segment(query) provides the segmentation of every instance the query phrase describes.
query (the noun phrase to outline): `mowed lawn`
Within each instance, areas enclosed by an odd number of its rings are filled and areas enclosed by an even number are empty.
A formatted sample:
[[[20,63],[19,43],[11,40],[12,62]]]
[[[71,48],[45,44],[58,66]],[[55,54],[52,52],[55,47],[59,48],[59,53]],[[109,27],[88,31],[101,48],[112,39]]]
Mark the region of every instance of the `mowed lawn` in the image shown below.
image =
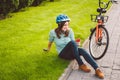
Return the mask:
[[[56,28],[57,26],[56,22],[55,21],[57,15],[62,14],[60,13],[66,14],[71,18],[70,27],[74,29],[73,30],[75,34],[75,38],[79,38],[81,39],[81,43],[83,43],[85,39],[89,36],[91,27],[94,27],[94,23],[90,21],[90,14],[94,14],[96,11],[97,6],[98,8],[98,1],[96,0],[58,0],[60,1],[50,2],[45,2],[39,6],[37,7],[32,7],[26,8],[26,9],[16,13],[11,13],[12,17],[0,21],[0,80],[58,80],[58,79],[64,71],[64,69],[68,66],[69,62],[70,61],[63,60],[58,57],[55,47],[54,43],[51,50],[49,53],[43,52],[43,48],[47,48],[48,39],[48,35],[50,30]]]

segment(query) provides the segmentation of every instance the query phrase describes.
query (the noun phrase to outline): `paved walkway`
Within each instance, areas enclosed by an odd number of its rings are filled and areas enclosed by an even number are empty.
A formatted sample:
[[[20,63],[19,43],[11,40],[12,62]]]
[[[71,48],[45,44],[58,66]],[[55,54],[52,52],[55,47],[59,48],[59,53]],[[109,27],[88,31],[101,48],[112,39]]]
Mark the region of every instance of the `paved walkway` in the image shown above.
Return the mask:
[[[111,8],[107,14],[109,17],[109,19],[107,23],[105,24],[107,29],[109,33],[110,40],[109,47],[106,54],[102,59],[97,61],[97,62],[101,68],[105,75],[105,78],[103,80],[120,80],[120,0],[118,0],[118,4],[114,4]],[[71,63],[68,67],[65,72],[59,80],[100,80],[102,79],[97,78],[94,74],[96,73],[94,71],[91,66],[92,72],[88,73],[83,72],[77,69],[78,67],[77,63],[74,61],[75,62],[71,62]],[[88,50],[88,40],[84,43],[86,43],[85,45],[85,49]],[[87,64],[85,61],[84,62]]]

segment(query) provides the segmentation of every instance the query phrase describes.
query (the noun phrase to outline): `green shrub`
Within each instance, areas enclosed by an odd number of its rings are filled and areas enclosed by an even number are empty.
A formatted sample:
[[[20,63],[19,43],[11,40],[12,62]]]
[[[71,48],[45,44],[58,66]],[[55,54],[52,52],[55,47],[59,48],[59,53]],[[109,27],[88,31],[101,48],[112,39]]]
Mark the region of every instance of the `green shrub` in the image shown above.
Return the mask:
[[[19,4],[17,9],[14,11],[18,11],[22,8],[24,8],[30,6],[33,2],[35,0],[19,0]]]
[[[34,0],[34,3],[33,1],[32,6],[37,6],[42,2],[46,0]]]
[[[50,0],[50,2],[54,2],[54,0]]]
[[[19,2],[18,0],[0,0],[0,14],[3,14],[5,16],[10,12],[11,12],[18,8]]]
[[[15,11],[15,12],[21,10],[19,9],[23,8],[27,7],[31,5],[35,6],[39,5],[42,1],[46,1],[44,0],[0,0],[0,16],[1,14],[5,16],[9,13]]]

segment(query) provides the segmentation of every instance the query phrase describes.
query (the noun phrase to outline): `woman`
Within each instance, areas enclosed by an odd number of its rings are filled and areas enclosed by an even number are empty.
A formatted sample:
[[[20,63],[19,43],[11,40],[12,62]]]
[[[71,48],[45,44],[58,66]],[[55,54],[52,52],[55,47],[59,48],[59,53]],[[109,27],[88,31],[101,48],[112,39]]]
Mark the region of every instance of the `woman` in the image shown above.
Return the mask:
[[[75,41],[74,37],[74,33],[70,27],[69,29],[69,23],[70,19],[67,15],[62,14],[58,15],[56,19],[56,24],[57,22],[58,26],[56,29],[50,31],[49,38],[48,48],[43,50],[48,51],[49,51],[51,47],[53,42],[55,43],[58,53],[58,56],[61,58],[69,60],[76,59],[77,63],[78,61],[79,69],[85,72],[89,72],[92,70],[85,64],[84,63],[80,57],[81,56],[83,56],[86,61],[95,69],[95,73],[97,77],[98,75],[98,77],[103,79],[104,77],[104,75],[99,68],[97,64],[94,60],[84,49],[80,48],[79,49]]]

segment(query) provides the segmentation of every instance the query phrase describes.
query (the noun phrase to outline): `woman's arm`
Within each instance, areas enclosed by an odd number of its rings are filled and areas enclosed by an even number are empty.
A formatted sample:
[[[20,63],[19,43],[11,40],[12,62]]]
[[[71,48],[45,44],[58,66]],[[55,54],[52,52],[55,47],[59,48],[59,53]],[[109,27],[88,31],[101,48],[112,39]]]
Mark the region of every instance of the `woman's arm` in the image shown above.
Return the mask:
[[[49,42],[48,45],[48,49],[47,47],[48,51],[51,49],[52,43],[52,42]]]
[[[49,34],[49,38],[48,47],[42,50],[46,51],[50,51],[52,44],[54,40],[54,30],[51,30]]]
[[[50,51],[51,47],[53,42],[48,42],[48,47],[43,49],[45,51]]]

